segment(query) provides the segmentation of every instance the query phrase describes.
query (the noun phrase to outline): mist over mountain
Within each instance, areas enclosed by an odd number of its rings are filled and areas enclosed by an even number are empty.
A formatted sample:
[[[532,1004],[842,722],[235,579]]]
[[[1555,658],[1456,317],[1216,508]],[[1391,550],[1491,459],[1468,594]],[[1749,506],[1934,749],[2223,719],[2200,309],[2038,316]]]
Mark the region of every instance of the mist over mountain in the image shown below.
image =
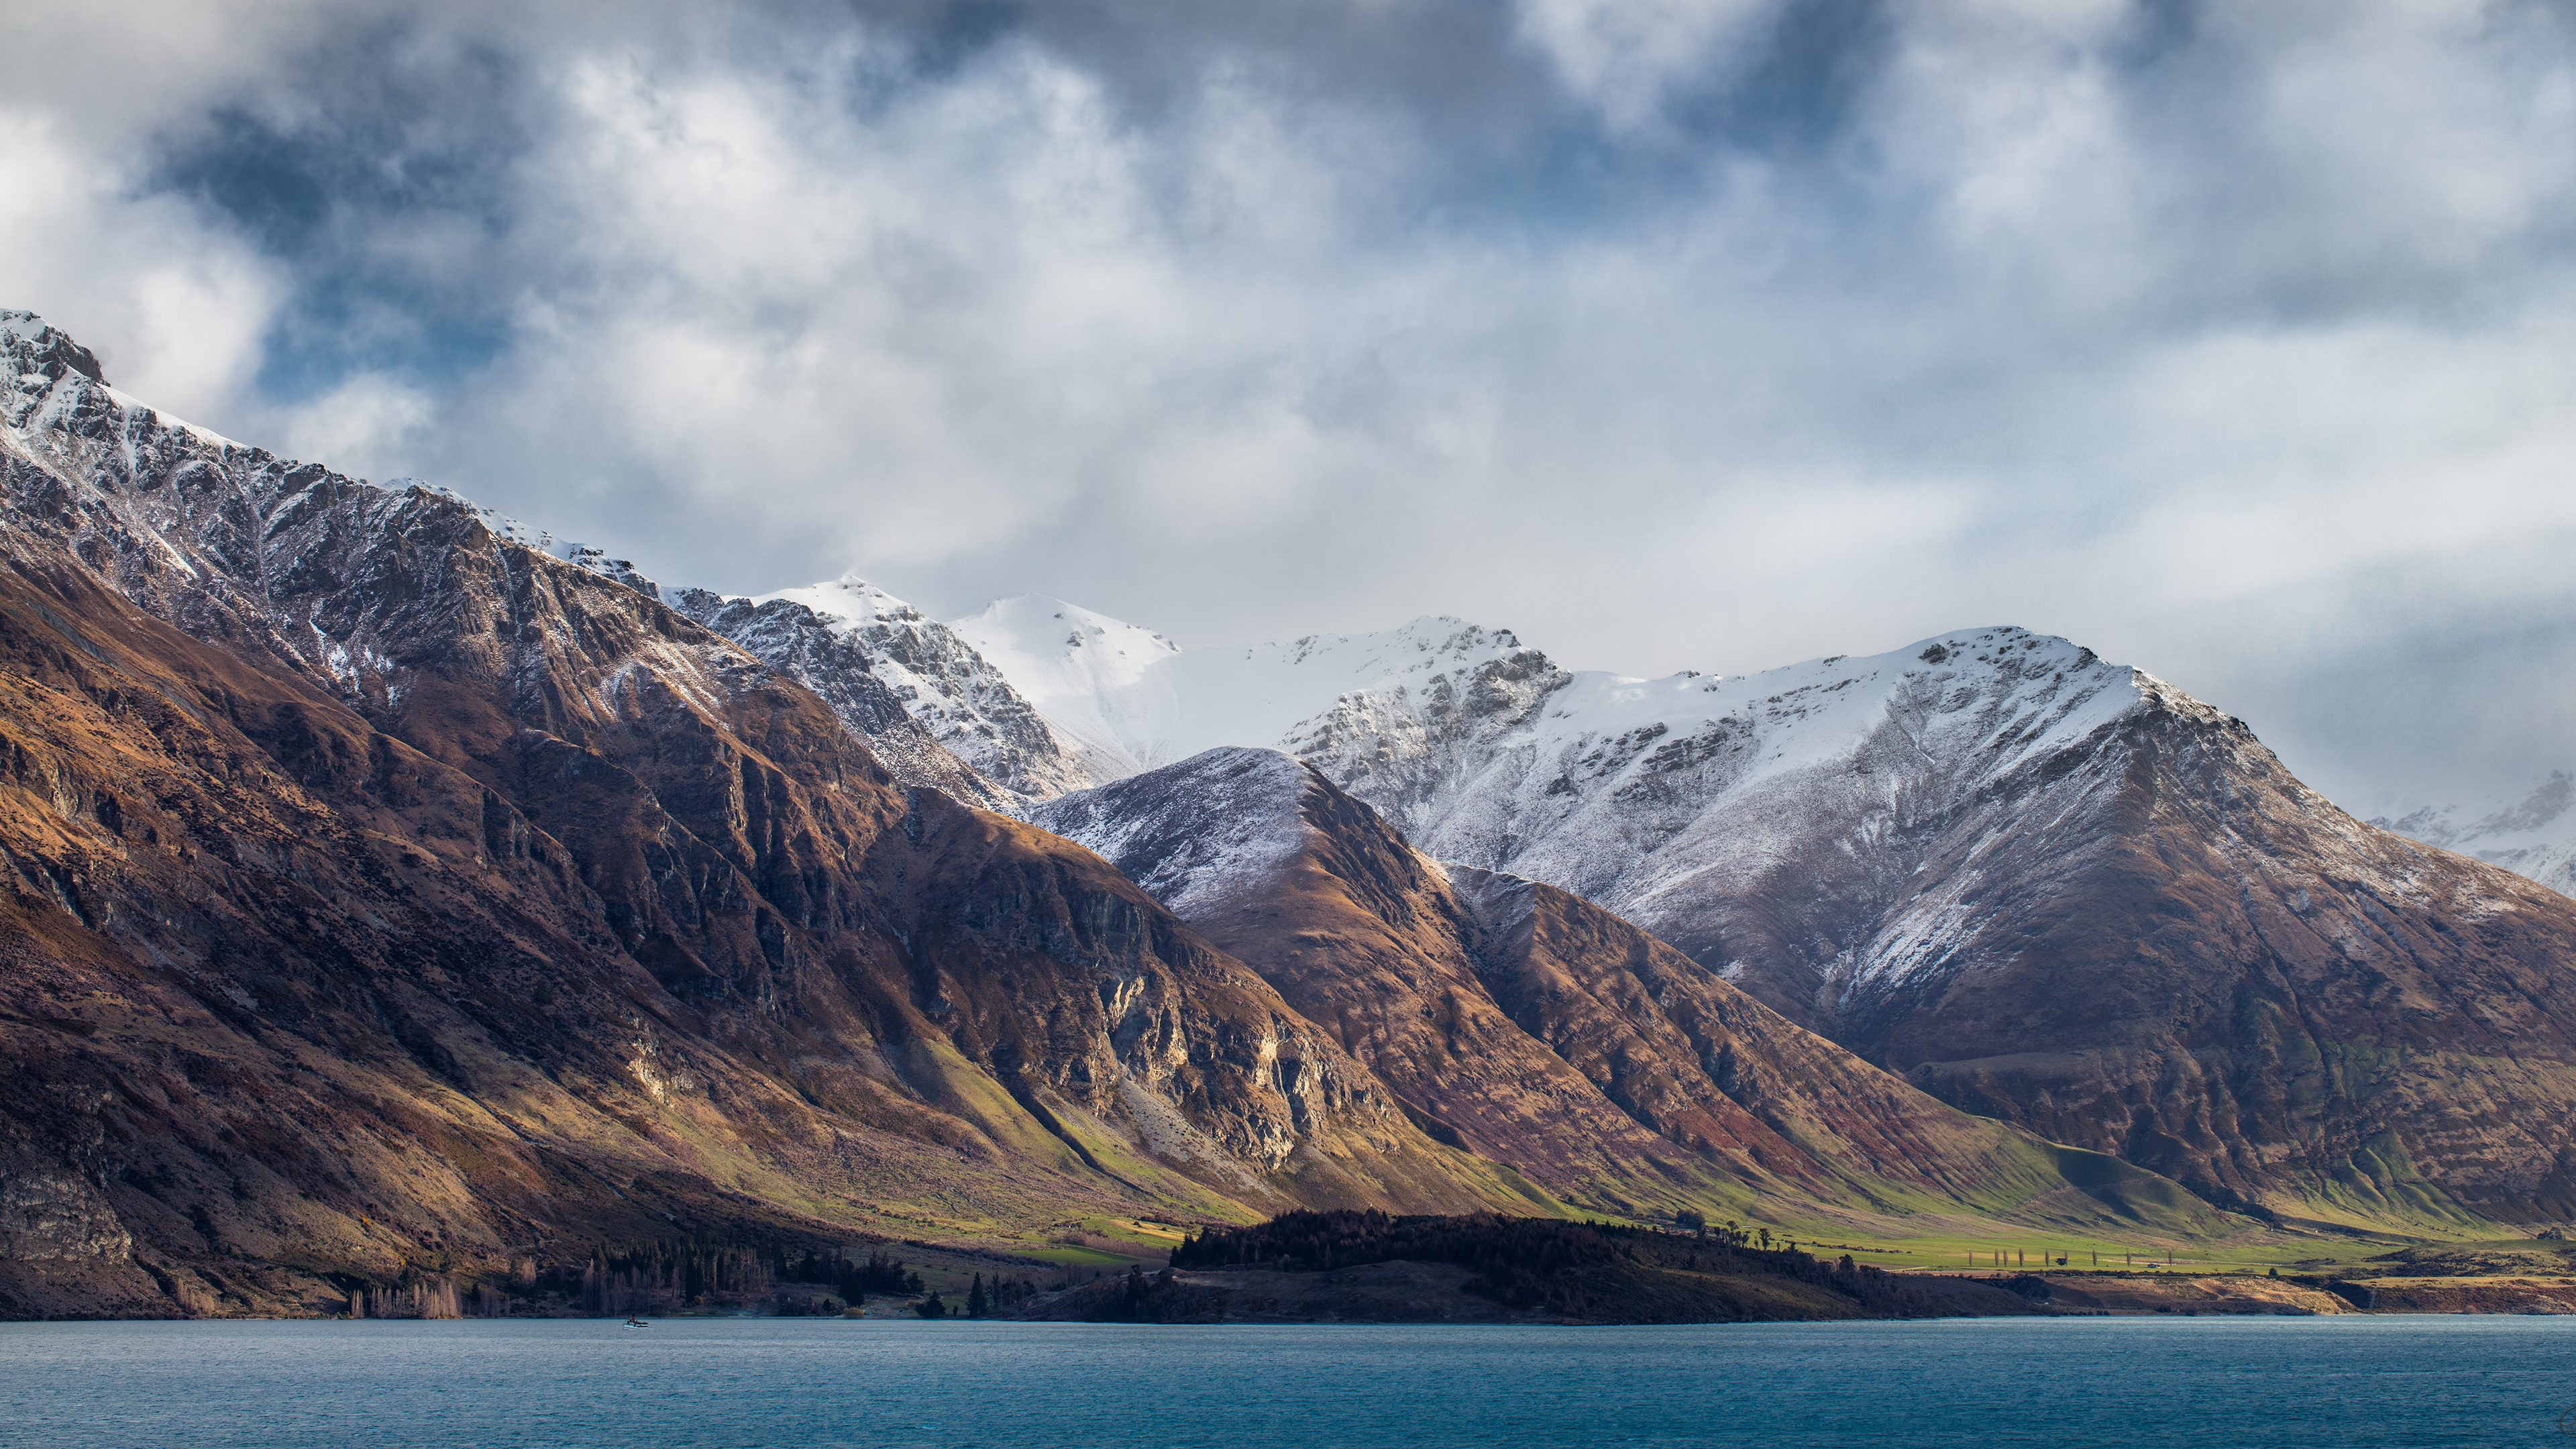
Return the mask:
[[[2506,867],[2565,894],[2576,894],[2576,779],[2556,770],[2525,794],[2509,798],[2491,798],[2477,807],[2423,806],[2396,816],[2373,818],[2376,826]]]

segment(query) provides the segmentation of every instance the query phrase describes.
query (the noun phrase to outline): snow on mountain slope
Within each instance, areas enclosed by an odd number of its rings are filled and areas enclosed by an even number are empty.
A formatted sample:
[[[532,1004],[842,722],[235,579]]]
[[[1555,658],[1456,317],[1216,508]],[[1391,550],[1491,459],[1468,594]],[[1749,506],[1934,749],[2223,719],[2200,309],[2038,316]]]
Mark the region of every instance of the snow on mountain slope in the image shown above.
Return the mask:
[[[674,607],[795,677],[822,697],[909,783],[933,785],[988,808],[1013,810],[1104,779],[1085,760],[1083,749],[1044,719],[1011,683],[954,630],[854,574],[836,580],[749,598],[728,598],[697,588],[665,591]]]
[[[391,721],[409,706],[424,669],[442,668],[460,647],[485,656],[531,645],[517,672],[532,690],[537,673],[577,646],[533,627],[535,599],[595,575],[652,597],[657,590],[628,564],[531,529],[446,490],[403,480],[381,487],[245,445],[173,418],[105,384],[90,353],[30,313],[0,311],[0,455],[15,544],[57,534],[104,583],[143,609],[226,647],[257,649],[375,718]],[[742,678],[764,672],[758,661],[723,640],[677,638],[643,628],[626,653],[553,703],[559,712],[602,723],[632,718],[646,679],[702,706],[723,698]],[[458,644],[454,609],[493,611],[491,624]],[[479,584],[470,604],[451,597],[470,574]]]
[[[1276,746],[1295,736],[1298,725],[1348,695],[1391,692],[1402,697],[1438,692],[1443,677],[1527,653],[1509,631],[1491,631],[1451,618],[1426,617],[1396,629],[1357,635],[1314,635],[1286,642],[1184,652],[1160,635],[1057,600],[1027,596],[999,602],[955,626],[1061,729],[1096,743],[1107,779],[1163,766],[1223,745]]]
[[[417,590],[420,561],[379,543],[461,525],[519,588],[542,583],[505,556],[513,544],[668,605],[733,641],[716,652],[657,638],[645,662],[711,697],[704,675],[750,666],[738,645],[817,692],[904,783],[939,788],[969,803],[1007,810],[1094,782],[1010,685],[942,625],[854,579],[750,601],[658,585],[627,561],[478,506],[451,490],[399,479],[381,488],[283,459],[175,420],[104,384],[95,357],[30,314],[0,312],[0,352],[10,364],[0,396],[0,447],[56,479],[61,498],[29,501],[80,513],[88,550],[128,596],[169,617],[234,613],[279,657],[328,681],[338,694],[391,709],[399,702],[402,646],[349,603],[367,589],[388,600]],[[597,709],[615,715],[630,702],[602,697]],[[364,580],[361,591],[324,587],[344,577]],[[622,686],[639,678],[630,670],[610,677]]]
[[[956,621],[952,626],[1055,726],[1077,753],[1089,785],[1123,777],[1159,762],[1138,741],[1152,737],[1157,721],[1169,714],[1172,697],[1166,688],[1144,685],[1145,678],[1179,655],[1178,647],[1158,634],[1049,597],[1024,595],[996,601],[976,616]]]
[[[1839,800],[1862,812],[1922,787],[1922,762],[1940,759],[1935,775],[1998,776],[2065,749],[2163,686],[2068,643],[2009,628],[1964,632],[1867,659],[1837,657],[1731,679],[1684,673],[1656,680],[1562,669],[1509,632],[1431,616],[1392,630],[1187,653],[1163,648],[1111,671],[1085,667],[1089,638],[1160,638],[1050,600],[997,604],[985,621],[1016,609],[1021,625],[1009,635],[973,620],[960,628],[1061,728],[1098,739],[1144,769],[1224,745],[1276,746],[1312,760],[1329,778],[1378,807],[1435,857],[1542,880],[1599,901],[1686,946],[1699,937],[1712,887],[1757,876],[1816,812]],[[1940,947],[1936,909],[1902,924],[1904,949],[1852,962],[1854,976],[1911,970]]]
[[[2502,866],[2561,893],[2576,896],[2576,778],[2564,771],[2555,771],[2520,800],[2488,800],[2473,818],[2463,821],[2460,806],[2423,807],[2396,818],[2374,818],[2372,825]]]
[[[1383,810],[1438,857],[1542,880],[1598,901],[1724,969],[1716,906],[1823,830],[1856,851],[1882,854],[1932,796],[1951,800],[2068,748],[2161,686],[2064,641],[1997,628],[1922,642],[1882,656],[1814,661],[1732,679],[1679,675],[1655,681],[1559,670],[1533,653],[1431,678],[1430,685],[1349,695],[1297,728],[1289,747]],[[1838,993],[1920,969],[1941,952],[1944,905],[1927,901],[1892,924],[1882,949],[1856,951],[1838,976]]]
[[[1161,635],[1046,596],[1024,595],[996,601],[977,614],[952,626],[1015,679],[1035,698],[1058,699],[1112,692],[1133,683],[1156,664],[1181,652]]]
[[[1196,921],[1209,912],[1263,892],[1309,848],[1313,829],[1300,814],[1311,780],[1308,766],[1279,751],[1220,748],[1177,765],[1041,804],[1031,812],[1032,823],[1080,844],[1127,870],[1138,884],[1185,920]]]

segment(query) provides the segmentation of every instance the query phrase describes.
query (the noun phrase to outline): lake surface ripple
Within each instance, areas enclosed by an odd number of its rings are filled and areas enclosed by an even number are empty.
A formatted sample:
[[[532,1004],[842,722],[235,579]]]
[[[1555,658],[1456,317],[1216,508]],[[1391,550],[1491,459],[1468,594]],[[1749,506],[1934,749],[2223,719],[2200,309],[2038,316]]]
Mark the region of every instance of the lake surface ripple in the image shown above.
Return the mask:
[[[0,1446],[302,1447],[306,1446],[623,1446],[806,1449],[810,1446],[1116,1446],[1120,1449],[1359,1449],[1505,1445],[2020,1446],[2576,1446],[2559,1425],[2576,1400],[2576,1318],[2356,1317],[2300,1319],[2107,1319],[1572,1329],[1405,1326],[1149,1327],[823,1320],[663,1320],[645,1331],[594,1321],[0,1324]]]

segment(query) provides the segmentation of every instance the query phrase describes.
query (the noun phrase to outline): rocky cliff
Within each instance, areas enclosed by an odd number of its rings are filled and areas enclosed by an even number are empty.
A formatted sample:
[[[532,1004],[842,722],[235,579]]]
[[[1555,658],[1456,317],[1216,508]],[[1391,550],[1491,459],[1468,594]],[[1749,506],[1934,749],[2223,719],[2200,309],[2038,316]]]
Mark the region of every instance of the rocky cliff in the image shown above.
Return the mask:
[[[13,1104],[0,1141],[0,1310],[241,1311],[334,1302],[345,1285],[655,1233],[893,1231],[974,1237],[1087,1211],[1234,1216],[1303,1201],[1528,1205],[1487,1166],[1422,1134],[1358,1062],[1093,855],[893,777],[813,692],[608,572],[557,559],[445,492],[378,488],[173,423],[107,387],[76,344],[20,313],[0,324],[11,379],[0,429],[0,497],[10,517],[0,569],[0,865],[0,1090]]]

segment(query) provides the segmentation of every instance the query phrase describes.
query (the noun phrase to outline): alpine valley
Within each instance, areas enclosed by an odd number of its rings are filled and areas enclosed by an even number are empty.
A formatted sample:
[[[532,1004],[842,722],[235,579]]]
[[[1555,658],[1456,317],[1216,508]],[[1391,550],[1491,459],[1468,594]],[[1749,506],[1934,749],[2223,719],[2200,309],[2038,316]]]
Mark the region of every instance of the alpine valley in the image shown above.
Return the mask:
[[[2293,1242],[2343,1232],[2462,1239],[2541,1231],[2576,1213],[2576,902],[2497,865],[2355,821],[2303,786],[2234,718],[2068,642],[1994,627],[1738,678],[1571,673],[1505,631],[1431,618],[1382,633],[1203,651],[1051,599],[1019,597],[945,624],[855,577],[748,599],[677,587],[423,485],[377,486],[189,427],[110,387],[94,355],[26,312],[0,321],[0,1314],[318,1314],[395,1285],[561,1274],[655,1245],[905,1243],[964,1262],[1103,1261],[1296,1208],[1665,1221],[1692,1215],[1884,1244]]]

